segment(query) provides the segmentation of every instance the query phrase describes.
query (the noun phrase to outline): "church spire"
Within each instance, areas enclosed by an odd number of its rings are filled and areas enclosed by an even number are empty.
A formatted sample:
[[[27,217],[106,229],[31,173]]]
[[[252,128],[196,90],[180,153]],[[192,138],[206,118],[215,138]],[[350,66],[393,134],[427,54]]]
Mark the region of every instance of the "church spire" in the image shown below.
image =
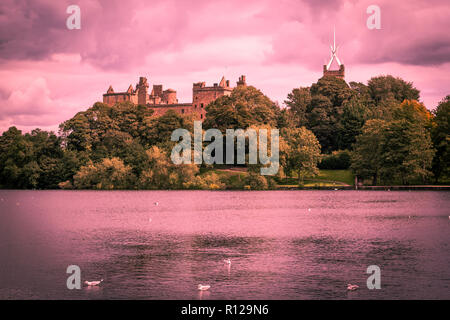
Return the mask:
[[[330,44],[331,52],[331,57],[326,67],[327,70],[330,70],[331,65],[334,59],[338,64],[340,68],[341,64],[341,63],[337,55],[337,53],[339,46],[336,47],[335,32],[335,28],[334,26],[333,35],[333,43],[332,47]]]
[[[334,27],[333,34],[333,44],[329,46],[331,50],[331,56],[329,61],[328,64],[323,66],[323,75],[326,76],[334,76],[339,78],[344,79],[345,75],[345,68],[343,64],[340,61],[337,55],[337,52],[340,46],[336,46],[336,42],[335,29]],[[330,70],[332,64],[334,60],[335,60],[339,67],[339,69],[337,70]]]

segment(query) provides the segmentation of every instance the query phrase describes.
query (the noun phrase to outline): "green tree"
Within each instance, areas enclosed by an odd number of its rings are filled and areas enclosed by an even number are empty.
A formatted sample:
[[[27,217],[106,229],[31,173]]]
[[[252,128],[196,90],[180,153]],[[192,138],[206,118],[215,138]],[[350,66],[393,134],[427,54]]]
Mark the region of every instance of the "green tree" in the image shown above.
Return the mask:
[[[311,103],[311,99],[312,99],[309,87],[301,87],[299,88],[294,88],[291,93],[288,94],[287,99],[285,103],[291,113],[293,117],[294,122],[297,127],[306,126],[307,124],[307,110]]]
[[[338,123],[341,111],[343,110],[338,109],[333,112],[334,108],[329,98],[321,95],[315,95],[312,99],[310,108],[307,116],[308,118],[308,124],[307,128],[312,131],[319,141],[323,151],[325,152],[329,152],[338,148]]]
[[[78,189],[103,189],[107,190],[120,189],[134,189],[135,176],[133,175],[131,167],[125,165],[121,159],[117,158],[110,158],[112,159],[105,158],[100,162],[95,164],[91,163],[85,166],[82,166],[78,172],[74,175],[74,186]]]
[[[5,131],[0,138],[0,184],[9,188],[20,188],[28,186],[28,181],[21,181],[23,178],[21,171],[24,166],[33,160],[33,154],[32,143],[25,138],[22,134],[22,132],[15,127],[12,127]]]
[[[346,82],[342,79],[332,76],[326,76],[319,79],[318,82],[312,85],[310,91],[312,97],[320,95],[327,97],[330,101],[333,107],[340,107],[353,96],[353,92]]]
[[[411,82],[407,82],[402,79],[398,77],[396,78],[390,75],[373,77],[368,81],[368,86],[371,98],[376,104],[380,104],[380,102],[393,99],[400,103],[405,99],[412,100],[419,100],[420,96],[420,91],[415,88]]]
[[[367,121],[362,130],[362,133],[357,137],[352,156],[352,168],[359,177],[365,178],[372,177],[372,185],[376,185],[380,177],[386,183],[400,180],[402,184],[407,184],[417,179],[424,181],[431,175],[430,169],[434,151],[432,147],[430,136],[425,127],[404,119],[388,121],[374,119]]]
[[[380,172],[383,165],[383,147],[385,138],[384,134],[387,124],[385,120],[374,119],[366,122],[362,129],[361,134],[356,137],[356,142],[352,154],[351,167],[358,177],[365,179],[368,178],[372,178],[372,185],[377,185]]]
[[[339,120],[338,127],[337,139],[338,149],[351,149],[356,140],[356,136],[358,136],[361,132],[361,130],[365,122],[370,118],[371,114],[369,109],[365,103],[363,102],[361,98],[355,97],[346,102],[344,106],[342,115]]]
[[[441,177],[450,177],[450,95],[447,95],[438,105],[434,112],[435,117],[434,120],[434,124],[432,128],[432,139],[435,150],[436,148],[436,153],[433,162],[432,171],[433,171],[436,183]]]
[[[304,127],[291,129],[283,129],[280,140],[280,162],[285,172],[291,174],[296,171],[300,185],[302,184],[305,176],[315,176],[318,172],[317,164],[320,160],[320,145],[314,134],[309,130]]]
[[[191,164],[187,164],[175,165],[168,157],[167,152],[155,146],[146,151],[147,159],[144,165],[145,167],[139,178],[139,187],[143,189],[173,189],[194,188],[194,186],[201,188],[209,183],[211,184],[210,180],[201,181],[195,178],[199,170],[197,165]]]
[[[400,180],[402,184],[408,184],[419,178],[424,182],[432,175],[430,170],[434,153],[429,132],[422,126],[410,122],[406,120],[397,120],[389,122],[384,133],[384,139],[381,174],[384,181],[391,181]]]
[[[311,97],[311,101],[307,109],[307,128],[313,132],[321,144],[323,152],[330,152],[339,149],[339,141],[340,129],[339,125],[343,112],[343,107],[352,97],[354,93],[344,80],[331,76],[325,76],[318,80],[318,82],[312,85],[310,91]]]
[[[169,110],[163,115],[159,117],[155,117],[148,120],[146,126],[146,132],[144,136],[144,147],[149,147],[154,145],[163,146],[172,145],[170,142],[172,132],[177,129],[182,128],[187,130],[193,133],[193,119],[189,117],[180,115],[173,110]]]
[[[97,148],[101,148],[106,134],[111,131],[127,133],[141,144],[145,144],[146,140],[146,135],[149,129],[148,125],[152,119],[153,111],[145,106],[135,105],[129,102],[121,103],[111,106],[97,102],[92,107],[85,111],[77,113],[73,118],[66,121],[60,125],[60,133],[67,148],[79,151],[93,152],[95,154]]]
[[[245,129],[253,125],[269,125],[273,127],[277,126],[277,121],[280,111],[279,107],[259,90],[251,86],[237,86],[229,96],[223,96],[210,103],[206,108],[207,114],[203,126],[206,129],[213,128],[221,130],[223,133],[227,129]]]

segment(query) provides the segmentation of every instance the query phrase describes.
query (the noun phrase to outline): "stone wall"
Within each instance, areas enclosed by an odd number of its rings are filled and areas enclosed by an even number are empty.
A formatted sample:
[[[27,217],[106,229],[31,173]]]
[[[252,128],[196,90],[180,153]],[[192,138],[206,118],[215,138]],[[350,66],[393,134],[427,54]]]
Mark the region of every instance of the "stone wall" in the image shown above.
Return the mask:
[[[339,70],[327,70],[327,66],[325,64],[323,67],[323,76],[332,76],[343,79],[344,81],[345,77],[345,69],[344,65],[340,65],[340,66]]]

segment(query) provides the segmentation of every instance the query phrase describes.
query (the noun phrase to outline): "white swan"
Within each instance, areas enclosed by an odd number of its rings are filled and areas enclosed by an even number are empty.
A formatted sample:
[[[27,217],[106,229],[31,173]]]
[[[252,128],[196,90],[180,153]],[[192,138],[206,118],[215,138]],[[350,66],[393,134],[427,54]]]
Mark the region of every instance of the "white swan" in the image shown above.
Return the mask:
[[[359,286],[357,285],[348,284],[347,286],[347,290],[352,291],[353,291],[359,288]]]
[[[88,286],[97,286],[101,284],[104,280],[102,279],[99,281],[85,281],[84,284],[86,284]]]
[[[210,285],[205,285],[199,284],[198,286],[198,290],[203,291],[205,291],[209,289],[210,287]]]
[[[158,202],[154,202],[154,205],[157,206],[158,206],[159,203]]]
[[[231,260],[229,259],[224,259],[224,261],[223,259],[224,263],[229,264],[231,264]]]

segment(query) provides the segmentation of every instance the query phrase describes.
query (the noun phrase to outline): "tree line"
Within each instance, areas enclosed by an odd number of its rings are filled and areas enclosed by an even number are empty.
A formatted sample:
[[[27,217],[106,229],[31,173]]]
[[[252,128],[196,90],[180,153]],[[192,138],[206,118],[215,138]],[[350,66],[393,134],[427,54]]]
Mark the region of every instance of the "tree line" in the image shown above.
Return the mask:
[[[206,107],[207,114],[203,124],[203,129],[216,128],[223,132],[227,129],[276,128],[280,130],[280,161],[281,169],[276,177],[259,176],[256,165],[247,165],[248,173],[244,179],[219,176],[209,165],[174,165],[169,158],[174,143],[169,140],[174,129],[183,128],[193,132],[193,117],[170,111],[159,117],[155,117],[152,110],[145,106],[123,103],[110,106],[98,102],[61,124],[57,134],[36,129],[24,134],[13,126],[0,136],[0,188],[45,189],[63,188],[86,189],[214,189],[237,188],[265,189],[273,187],[285,177],[295,176],[301,185],[304,178],[317,174],[319,168],[342,169],[351,168],[360,178],[373,184],[389,183],[438,182],[449,178],[449,119],[450,95],[443,99],[432,113],[419,101],[420,93],[411,83],[391,76],[379,76],[369,80],[367,84],[346,81],[333,77],[323,77],[309,87],[295,88],[288,95],[283,109],[253,86],[236,87],[229,96],[219,97]]]

